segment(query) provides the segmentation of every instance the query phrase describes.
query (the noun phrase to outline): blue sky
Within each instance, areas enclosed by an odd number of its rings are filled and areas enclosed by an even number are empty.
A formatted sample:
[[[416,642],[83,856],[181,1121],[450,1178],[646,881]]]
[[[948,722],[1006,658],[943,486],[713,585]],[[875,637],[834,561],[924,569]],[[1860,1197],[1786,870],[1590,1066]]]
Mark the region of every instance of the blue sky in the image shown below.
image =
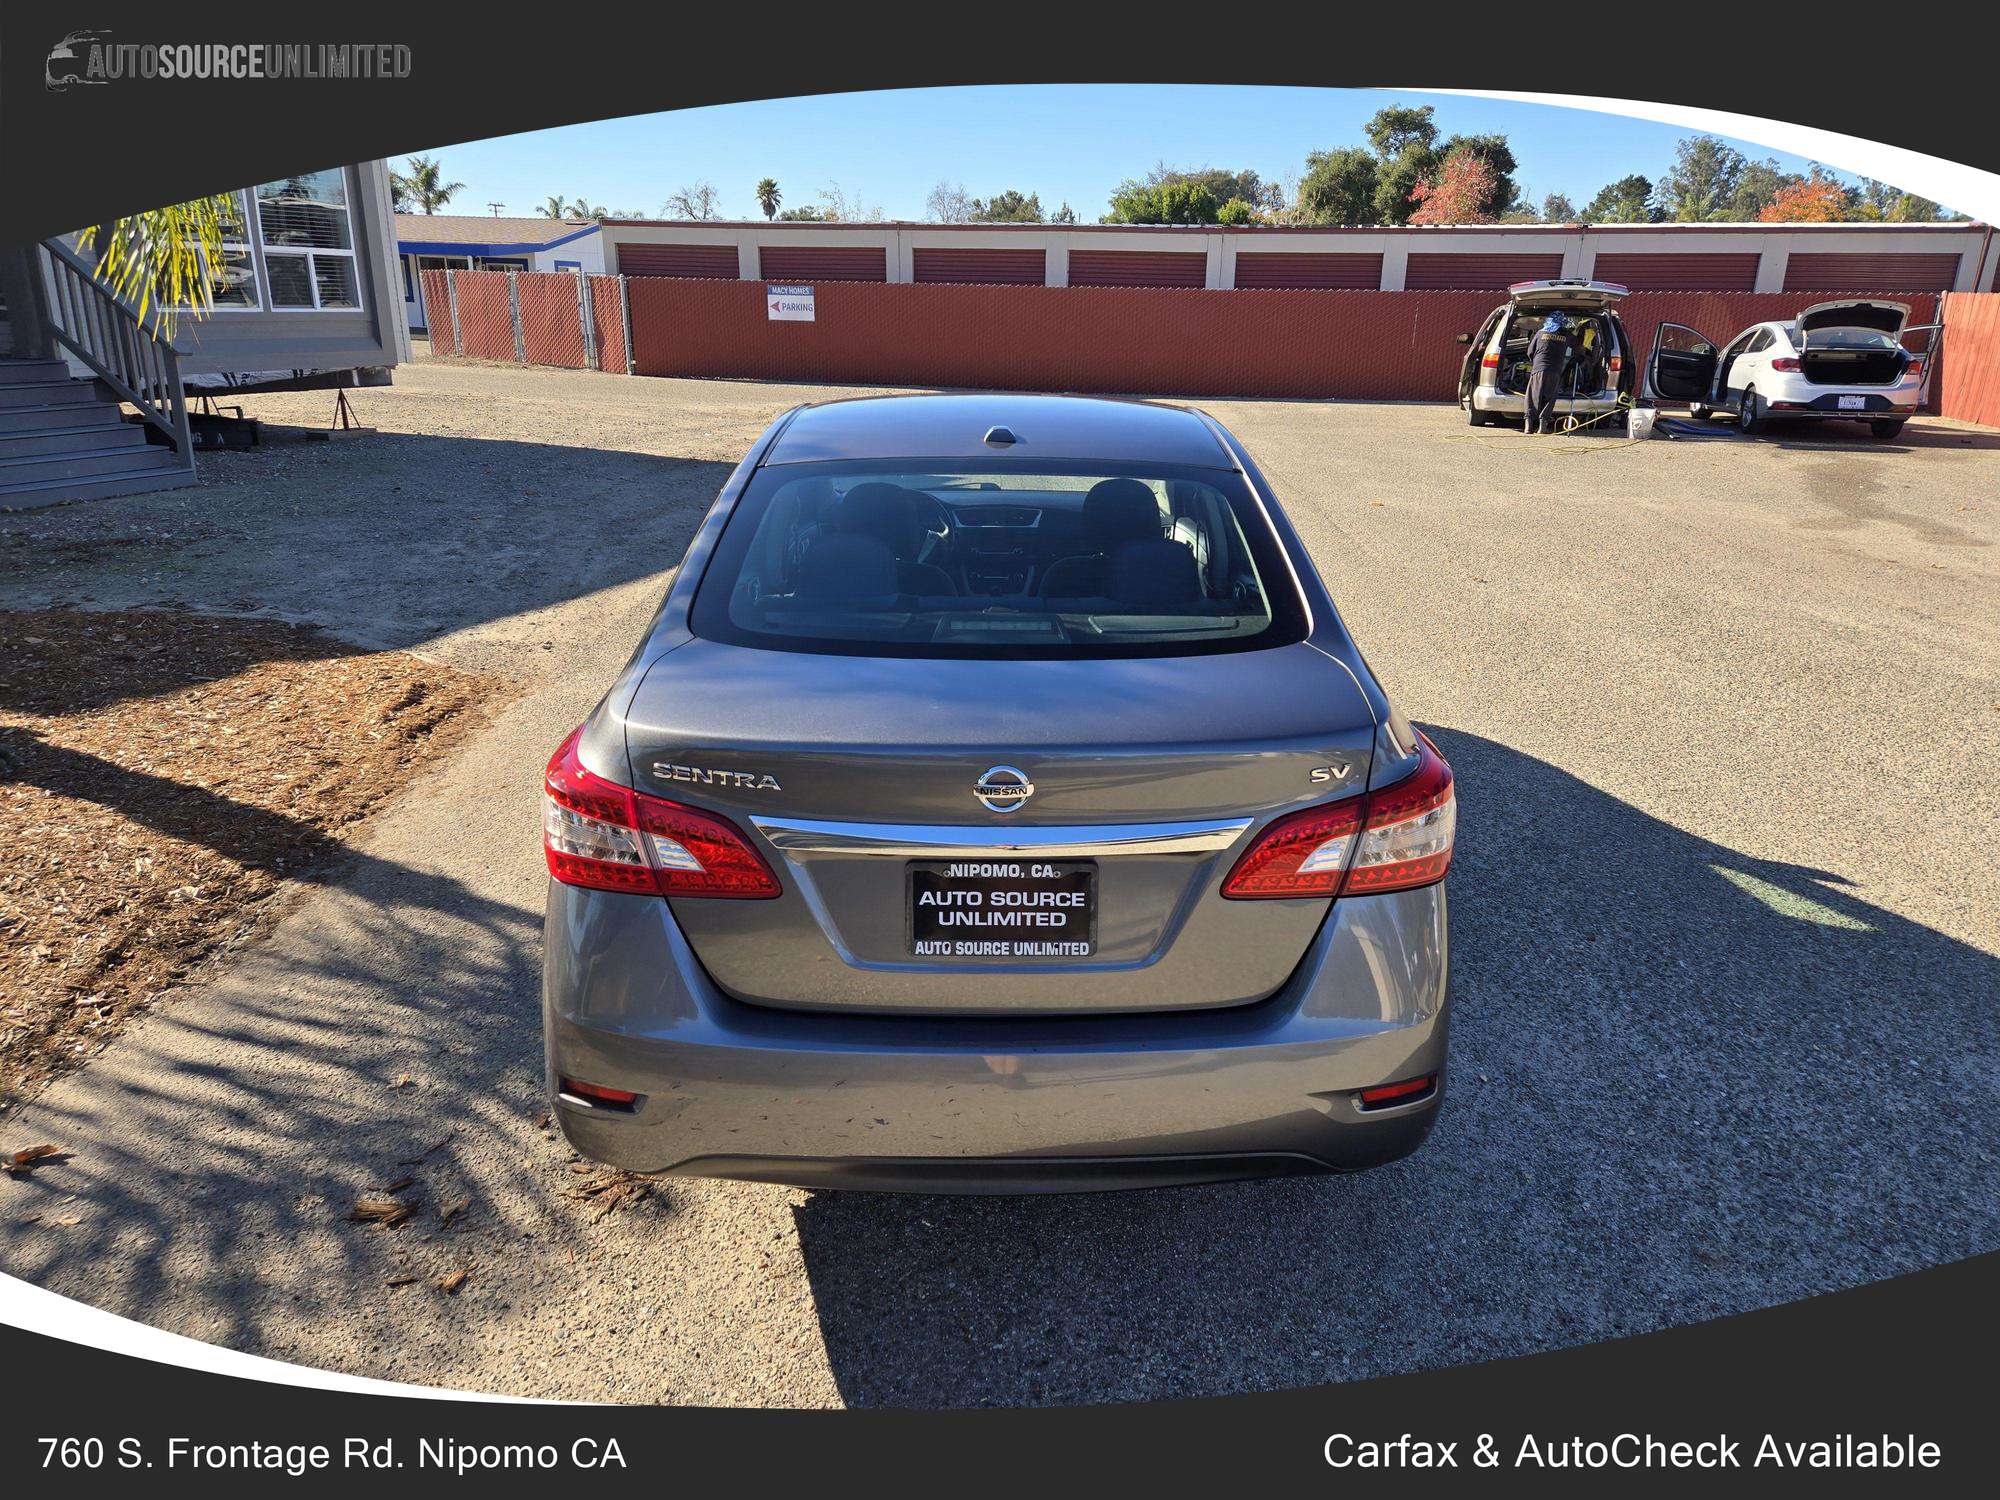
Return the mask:
[[[1580,206],[1607,182],[1636,171],[1656,180],[1670,162],[1682,128],[1573,109],[1409,91],[1146,85],[1035,85],[883,91],[767,101],[630,117],[437,148],[447,179],[466,183],[448,211],[483,214],[497,200],[510,215],[532,214],[550,194],[656,215],[669,192],[703,180],[715,185],[726,218],[758,217],[751,190],[763,175],[777,178],[788,206],[811,203],[832,182],[893,218],[922,219],[928,191],[943,178],[982,198],[1010,187],[1037,194],[1050,212],[1066,199],[1084,223],[1099,217],[1114,185],[1163,159],[1174,166],[1252,167],[1274,180],[1301,168],[1308,150],[1364,143],[1362,124],[1386,102],[1432,103],[1442,134],[1505,132],[1520,163],[1516,178],[1535,202],[1558,190]],[[1754,157],[1774,157],[1788,170],[1803,170],[1804,160],[1745,141],[1733,142]]]

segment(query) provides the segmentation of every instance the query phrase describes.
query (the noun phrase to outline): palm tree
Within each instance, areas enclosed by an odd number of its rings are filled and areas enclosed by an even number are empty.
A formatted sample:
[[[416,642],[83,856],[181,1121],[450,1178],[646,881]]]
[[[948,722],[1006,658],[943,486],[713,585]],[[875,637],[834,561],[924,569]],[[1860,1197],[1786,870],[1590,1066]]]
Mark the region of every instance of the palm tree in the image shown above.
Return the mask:
[[[245,231],[237,221],[241,207],[235,194],[220,194],[191,202],[144,212],[85,229],[77,238],[80,250],[98,249],[96,274],[113,293],[133,306],[142,319],[153,309],[161,337],[172,340],[183,308],[199,319],[207,316],[213,305],[214,270],[223,267],[225,226],[233,226],[229,238],[242,239]]]
[[[586,198],[580,197],[570,206],[568,216],[573,218],[584,219],[602,218],[607,216],[606,210],[601,206],[592,206]]]
[[[775,179],[767,177],[759,181],[755,189],[755,198],[765,213],[768,221],[774,219],[783,198]]]
[[[409,169],[403,178],[407,195],[425,215],[433,215],[466,186],[461,182],[441,182],[441,165],[436,158],[427,156],[412,156],[407,163]]]
[[[550,196],[538,210],[540,216],[558,220],[568,217],[569,209],[564,200],[558,196]]]

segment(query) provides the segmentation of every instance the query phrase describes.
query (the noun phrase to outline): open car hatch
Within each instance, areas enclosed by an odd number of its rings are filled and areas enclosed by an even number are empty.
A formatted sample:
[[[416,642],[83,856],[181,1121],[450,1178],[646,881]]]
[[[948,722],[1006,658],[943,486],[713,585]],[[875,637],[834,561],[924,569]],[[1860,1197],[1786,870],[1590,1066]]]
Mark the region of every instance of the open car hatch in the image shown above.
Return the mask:
[[[1619,284],[1579,279],[1554,279],[1514,283],[1507,288],[1510,301],[1518,308],[1576,312],[1598,312],[1611,308],[1628,296],[1628,288]]]
[[[1810,347],[1813,333],[1841,329],[1868,329],[1899,337],[1911,312],[1907,304],[1882,300],[1850,300],[1814,304],[1799,313],[1796,320],[1801,352]]]

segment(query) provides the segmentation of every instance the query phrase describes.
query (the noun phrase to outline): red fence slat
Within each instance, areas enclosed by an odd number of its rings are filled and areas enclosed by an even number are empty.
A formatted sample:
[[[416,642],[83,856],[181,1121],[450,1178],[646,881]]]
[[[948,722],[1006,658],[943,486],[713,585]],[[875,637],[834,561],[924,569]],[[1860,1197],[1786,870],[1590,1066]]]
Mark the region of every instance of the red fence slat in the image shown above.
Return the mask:
[[[1933,394],[1944,416],[2000,428],[2000,293],[1951,293],[1944,298],[1943,337],[1939,370],[1933,380]]]
[[[589,278],[590,301],[599,370],[619,374],[628,373],[623,307],[620,294],[620,277],[595,274]]]

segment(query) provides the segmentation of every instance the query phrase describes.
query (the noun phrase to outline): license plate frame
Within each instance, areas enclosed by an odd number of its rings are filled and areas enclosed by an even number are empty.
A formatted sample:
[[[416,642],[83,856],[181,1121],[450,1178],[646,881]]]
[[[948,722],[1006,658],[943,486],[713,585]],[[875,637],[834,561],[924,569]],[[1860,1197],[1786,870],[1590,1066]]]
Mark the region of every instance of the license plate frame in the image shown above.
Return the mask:
[[[905,865],[905,953],[914,960],[939,963],[1066,963],[1096,957],[1099,886],[1097,861],[1046,859],[1011,855],[982,858],[914,860]],[[925,892],[949,898],[919,903]],[[964,901],[964,893],[977,894],[978,902]],[[1082,902],[1058,899],[1078,893]],[[1062,916],[1060,925],[1047,919]]]

